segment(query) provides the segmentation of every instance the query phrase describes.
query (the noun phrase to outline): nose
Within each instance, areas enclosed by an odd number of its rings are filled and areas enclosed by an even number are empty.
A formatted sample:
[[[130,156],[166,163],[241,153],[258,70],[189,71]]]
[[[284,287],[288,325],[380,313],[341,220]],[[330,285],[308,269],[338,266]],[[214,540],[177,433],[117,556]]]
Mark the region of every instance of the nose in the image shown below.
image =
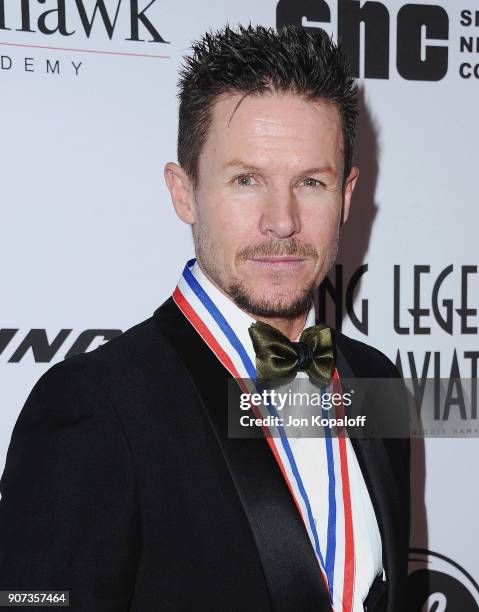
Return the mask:
[[[260,223],[260,231],[266,235],[277,238],[287,238],[301,231],[301,225],[297,200],[293,191],[289,184],[272,189],[264,203]]]

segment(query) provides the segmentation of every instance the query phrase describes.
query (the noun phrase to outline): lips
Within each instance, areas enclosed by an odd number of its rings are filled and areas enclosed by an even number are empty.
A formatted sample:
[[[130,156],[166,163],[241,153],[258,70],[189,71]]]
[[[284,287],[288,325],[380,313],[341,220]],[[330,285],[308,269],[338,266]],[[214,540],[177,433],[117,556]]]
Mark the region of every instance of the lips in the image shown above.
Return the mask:
[[[262,267],[266,267],[274,269],[290,269],[295,268],[301,265],[306,259],[301,257],[285,256],[266,256],[262,257],[258,257],[252,258],[249,261],[257,265]]]

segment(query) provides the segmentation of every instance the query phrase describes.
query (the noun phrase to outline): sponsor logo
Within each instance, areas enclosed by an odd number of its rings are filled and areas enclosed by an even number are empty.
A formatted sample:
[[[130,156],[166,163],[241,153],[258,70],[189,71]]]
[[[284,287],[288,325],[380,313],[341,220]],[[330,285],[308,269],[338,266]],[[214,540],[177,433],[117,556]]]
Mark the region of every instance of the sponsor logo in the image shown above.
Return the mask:
[[[472,576],[456,562],[445,556],[426,549],[411,548],[409,558],[408,599],[408,612],[445,612],[450,611],[473,612],[479,611],[479,586]]]
[[[1,328],[0,333],[0,357],[8,352],[7,363],[18,363],[28,355],[33,356],[35,363],[49,363],[54,359],[65,358],[91,350],[121,334],[123,330],[113,329],[88,329],[74,334],[72,339],[72,329],[61,329],[54,337],[48,338],[46,329],[38,328],[31,329],[25,334],[19,334],[19,329],[11,328]],[[59,351],[68,347],[65,353]]]
[[[111,40],[115,37],[130,41],[142,42],[167,43],[164,39],[151,19],[149,12],[157,0],[152,0],[146,4],[140,0],[117,0],[112,2],[104,0],[95,0],[94,4],[87,0],[55,0],[56,7],[45,10],[38,6],[39,1],[42,5],[45,0],[21,0],[13,3],[0,0],[0,31],[35,33],[50,36],[54,34],[69,38],[81,36],[89,39],[95,27],[95,36],[102,32]]]
[[[0,1],[0,49],[5,52],[0,55],[0,72],[7,74],[19,70],[25,73],[43,72],[47,75],[72,75],[77,77],[83,74],[86,65],[76,56],[65,56],[64,52],[79,54],[92,57],[96,55],[128,56],[166,59],[170,56],[157,53],[154,46],[137,50],[137,45],[130,46],[134,43],[168,43],[161,34],[154,11],[157,0],[52,0],[47,10],[43,5],[46,0],[19,0],[12,2]],[[51,53],[53,57],[44,57],[45,52]],[[62,55],[61,60],[56,57],[59,51]],[[94,41],[95,49],[89,42],[84,41]]]
[[[396,9],[383,2],[350,0],[278,0],[276,12],[276,21],[278,29],[289,24],[301,25],[309,29],[324,28],[339,41],[348,57],[354,77],[369,79],[390,79],[393,72],[402,79],[418,81],[439,81],[445,77],[450,67],[450,49],[459,49],[460,54],[454,57],[460,60],[453,70],[462,79],[479,80],[479,11],[460,8],[448,11],[438,4],[424,4],[406,3]],[[450,31],[459,32],[459,41],[450,42]],[[454,21],[454,29],[450,25],[450,21]]]
[[[395,364],[404,376],[417,381],[417,390],[419,396],[427,379],[447,379],[451,381],[450,393],[457,391],[456,382],[464,379],[472,381],[470,402],[463,401],[460,394],[456,396],[456,405],[462,412],[465,405],[469,405],[471,418],[477,419],[478,407],[477,381],[479,369],[479,351],[473,341],[462,350],[451,345],[451,339],[461,342],[474,339],[479,332],[479,310],[477,300],[479,285],[478,265],[393,265],[386,275],[383,270],[381,275],[367,264],[351,269],[343,264],[335,264],[319,288],[317,299],[321,321],[340,331],[345,323],[349,328],[345,333],[350,333],[351,327],[366,337],[370,336],[369,321],[382,321],[389,337],[396,336],[400,348],[394,358]],[[370,275],[374,278],[368,280],[383,287],[386,303],[379,309],[361,288],[361,282]],[[425,338],[418,349],[413,340],[419,336]],[[446,337],[450,351],[443,348]]]

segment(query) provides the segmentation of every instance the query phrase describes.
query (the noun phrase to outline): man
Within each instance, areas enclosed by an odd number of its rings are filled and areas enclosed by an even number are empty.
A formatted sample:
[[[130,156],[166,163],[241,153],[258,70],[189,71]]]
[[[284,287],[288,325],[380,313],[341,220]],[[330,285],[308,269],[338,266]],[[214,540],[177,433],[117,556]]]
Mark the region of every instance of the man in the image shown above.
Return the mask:
[[[252,26],[205,35],[194,47],[181,72],[178,162],[165,165],[165,177],[178,217],[192,226],[197,261],[188,262],[173,294],[151,317],[98,349],[54,365],[35,386],[15,425],[2,480],[0,511],[0,589],[70,590],[70,608],[87,611],[155,610],[262,611],[357,610],[399,612],[405,609],[409,515],[409,447],[407,439],[299,438],[229,438],[227,408],[228,380],[279,374],[271,364],[289,362],[293,376],[314,377],[315,366],[338,383],[344,377],[398,377],[392,362],[376,350],[316,324],[311,297],[336,258],[339,226],[346,221],[358,171],[351,163],[357,112],[356,89],[341,52],[322,31],[312,34],[298,27],[275,31]],[[279,354],[267,352],[279,343]]]

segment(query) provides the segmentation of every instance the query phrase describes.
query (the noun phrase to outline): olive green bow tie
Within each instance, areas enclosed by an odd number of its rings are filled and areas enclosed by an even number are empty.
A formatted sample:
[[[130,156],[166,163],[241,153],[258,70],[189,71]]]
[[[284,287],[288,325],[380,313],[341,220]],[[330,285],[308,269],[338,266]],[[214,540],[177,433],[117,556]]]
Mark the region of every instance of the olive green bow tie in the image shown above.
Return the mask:
[[[334,363],[334,357],[331,331],[328,326],[321,324],[307,328],[302,332],[299,342],[292,342],[277,329],[263,322],[255,322],[248,329],[256,355],[256,369],[258,378],[274,379],[281,378],[290,379],[294,378],[298,370],[305,370],[310,378],[321,385],[330,384]]]

